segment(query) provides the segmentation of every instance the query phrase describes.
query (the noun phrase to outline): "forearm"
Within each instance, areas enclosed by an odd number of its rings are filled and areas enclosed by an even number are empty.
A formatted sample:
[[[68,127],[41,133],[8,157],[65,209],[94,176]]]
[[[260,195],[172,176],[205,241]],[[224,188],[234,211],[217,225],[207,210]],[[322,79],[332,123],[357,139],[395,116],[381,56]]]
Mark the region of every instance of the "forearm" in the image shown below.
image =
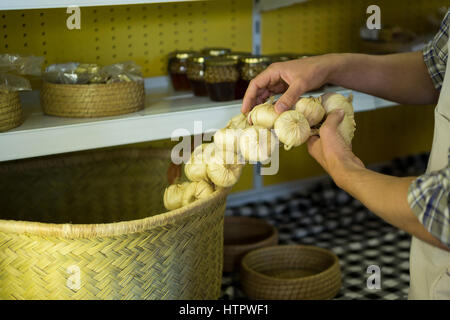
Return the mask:
[[[407,201],[407,197],[408,189],[414,178],[412,177],[401,178],[384,175],[364,168],[355,168],[341,173],[334,177],[338,185],[364,204],[370,210],[384,220],[389,223],[426,242],[445,250],[450,250],[437,239],[430,234],[413,213]]]
[[[438,96],[438,92],[433,85],[424,62],[421,52],[406,53],[385,55],[347,54],[334,54],[329,56],[334,62],[331,72],[329,74],[329,83],[341,86],[404,104],[427,104],[436,103]]]

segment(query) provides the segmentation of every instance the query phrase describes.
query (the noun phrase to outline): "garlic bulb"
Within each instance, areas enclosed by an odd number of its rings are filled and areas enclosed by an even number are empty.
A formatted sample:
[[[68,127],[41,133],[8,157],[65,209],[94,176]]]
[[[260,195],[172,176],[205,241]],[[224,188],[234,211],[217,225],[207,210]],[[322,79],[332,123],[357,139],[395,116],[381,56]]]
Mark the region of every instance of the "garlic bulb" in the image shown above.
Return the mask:
[[[255,162],[259,161],[261,162],[265,162],[269,160],[273,152],[277,146],[278,142],[277,138],[270,129],[268,129],[256,126],[253,126],[243,130],[240,140],[240,150],[245,160]]]
[[[242,131],[241,129],[232,129],[225,128],[218,130],[214,135],[214,143],[216,146],[216,148],[222,151],[231,151],[235,153],[239,153],[239,141],[240,135]]]
[[[352,105],[353,95],[350,94],[348,98],[347,98],[340,94],[334,93],[328,93],[322,96],[322,102],[327,114],[337,109],[344,109],[345,115],[342,121],[338,127],[338,131],[341,135],[347,144],[351,144],[356,128],[356,123],[354,119],[354,109]]]
[[[247,120],[247,116],[241,113],[237,115],[230,119],[225,128],[230,129],[244,129],[250,126],[250,125]]]
[[[189,183],[185,189],[182,198],[182,205],[185,206],[197,200],[202,199],[207,197],[214,192],[213,186],[207,182],[202,180],[203,181],[197,181]]]
[[[197,146],[192,153],[189,161],[185,164],[184,169],[185,174],[187,178],[191,181],[199,181],[203,180],[205,181],[209,181],[206,169],[206,164],[208,160],[211,156],[207,151],[214,147],[214,144],[208,143]]]
[[[232,152],[228,151],[222,152],[219,150],[217,150],[212,159],[208,162],[207,167],[207,171],[209,179],[217,186],[222,187],[230,187],[234,185],[238,180],[241,174],[243,166],[242,162],[239,158],[239,156]]]
[[[342,121],[339,125],[338,128],[338,132],[340,133],[344,140],[346,144],[350,145],[352,140],[354,136],[354,133],[356,129],[356,123],[353,116],[348,116],[346,113]]]
[[[306,118],[308,122],[311,127],[321,122],[325,115],[325,110],[321,103],[321,97],[316,98],[314,97],[310,97],[306,98],[302,98],[297,102],[294,109],[303,114]]]
[[[294,110],[290,110],[282,113],[275,122],[274,126],[275,132],[279,139],[284,145],[285,150],[289,150],[293,147],[299,146],[305,142],[310,137],[311,133],[310,126],[305,116],[301,113]]]
[[[322,104],[327,114],[331,112],[336,109],[343,109],[346,114],[350,116],[354,114],[354,110],[352,104],[353,96],[351,93],[348,98],[340,94],[336,93],[327,93],[323,95],[322,96]]]
[[[258,126],[269,129],[273,128],[274,122],[278,118],[278,114],[275,110],[273,103],[274,97],[271,97],[270,100],[262,104],[256,106],[249,112],[248,118],[251,119],[252,124]]]
[[[183,182],[185,183],[171,185],[165,189],[163,200],[165,208],[168,210],[173,210],[182,207],[182,200],[185,190],[189,184],[189,182]]]

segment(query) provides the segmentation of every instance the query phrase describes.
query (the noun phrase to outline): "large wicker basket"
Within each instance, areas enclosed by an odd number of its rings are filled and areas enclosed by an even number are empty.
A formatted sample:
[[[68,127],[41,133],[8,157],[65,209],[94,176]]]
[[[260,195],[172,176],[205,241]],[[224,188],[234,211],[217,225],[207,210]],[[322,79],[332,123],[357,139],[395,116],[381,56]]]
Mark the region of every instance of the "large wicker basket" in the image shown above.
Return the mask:
[[[164,188],[168,185],[167,174],[170,163],[170,150],[118,149],[8,162],[0,165],[0,299],[215,299],[220,296],[223,256],[223,217],[228,189],[218,189],[210,197],[166,213],[162,202]]]
[[[18,92],[12,92],[10,93],[0,93],[0,132],[8,130],[18,126],[22,124],[23,120],[23,114]]]
[[[121,82],[106,84],[56,84],[47,82],[43,82],[40,96],[42,108],[45,114],[64,117],[77,117],[86,118],[118,115],[128,113],[135,112],[144,108],[145,102],[144,82]]]

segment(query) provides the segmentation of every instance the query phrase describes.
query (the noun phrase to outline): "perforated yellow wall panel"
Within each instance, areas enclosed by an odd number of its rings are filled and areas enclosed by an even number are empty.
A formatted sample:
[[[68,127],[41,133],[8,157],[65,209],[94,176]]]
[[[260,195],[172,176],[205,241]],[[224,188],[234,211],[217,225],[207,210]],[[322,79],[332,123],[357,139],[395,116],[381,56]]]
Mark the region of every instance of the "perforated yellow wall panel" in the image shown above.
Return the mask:
[[[252,0],[223,0],[219,1],[205,1],[123,6],[81,7],[81,30],[67,30],[66,20],[69,16],[64,9],[0,11],[0,53],[18,53],[45,56],[47,64],[70,61],[91,62],[107,64],[128,60],[133,60],[142,66],[146,77],[166,74],[166,58],[168,53],[176,49],[200,49],[207,46],[221,46],[240,51],[252,51],[251,24]]]
[[[381,22],[383,26],[392,25],[398,25],[418,33],[428,32],[432,30],[426,20],[428,14],[433,12],[441,6],[449,6],[449,0],[384,0],[380,1],[366,0],[311,0],[307,2],[263,13],[262,18],[262,51],[266,54],[281,52],[296,52],[318,54],[330,52],[336,52],[359,51],[359,27],[365,26],[367,17],[366,9],[369,5],[376,4],[381,8]]]

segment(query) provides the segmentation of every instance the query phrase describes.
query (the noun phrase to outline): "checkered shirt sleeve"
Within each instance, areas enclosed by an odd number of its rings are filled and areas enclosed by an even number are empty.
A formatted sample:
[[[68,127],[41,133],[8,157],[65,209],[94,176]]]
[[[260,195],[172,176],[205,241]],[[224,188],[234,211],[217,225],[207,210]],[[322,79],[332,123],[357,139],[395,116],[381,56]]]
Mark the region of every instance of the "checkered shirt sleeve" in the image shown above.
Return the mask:
[[[422,175],[413,181],[409,188],[407,199],[412,210],[419,220],[431,234],[448,247],[450,247],[450,149],[449,149],[447,166],[440,170]]]
[[[448,48],[447,44],[449,39],[450,11],[448,10],[441,24],[440,28],[438,32],[430,42],[424,47],[422,52],[424,61],[428,70],[430,76],[436,89],[440,92],[445,73],[447,60],[448,56]]]

